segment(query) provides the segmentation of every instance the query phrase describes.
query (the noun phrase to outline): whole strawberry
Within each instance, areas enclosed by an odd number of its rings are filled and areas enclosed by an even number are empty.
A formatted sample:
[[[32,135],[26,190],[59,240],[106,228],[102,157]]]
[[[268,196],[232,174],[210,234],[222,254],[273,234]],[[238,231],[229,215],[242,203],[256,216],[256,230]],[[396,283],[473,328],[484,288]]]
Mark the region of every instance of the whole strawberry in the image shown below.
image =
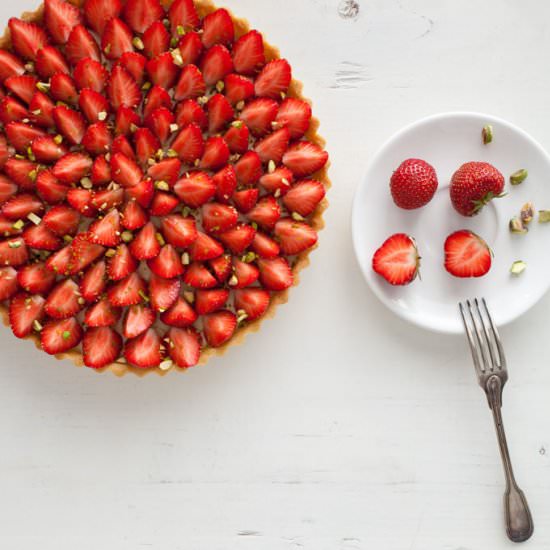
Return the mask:
[[[483,162],[469,162],[460,167],[458,171],[452,177],[450,188],[450,193],[452,204],[457,211],[464,216],[470,217],[479,213],[483,208],[487,204],[493,199],[502,197],[505,181],[503,176],[493,165]]]
[[[408,159],[403,162],[394,173],[390,182],[390,189],[395,203],[398,207],[409,210],[420,208],[429,203],[432,199],[438,187],[438,180],[435,170],[431,165],[424,161],[419,159]]]

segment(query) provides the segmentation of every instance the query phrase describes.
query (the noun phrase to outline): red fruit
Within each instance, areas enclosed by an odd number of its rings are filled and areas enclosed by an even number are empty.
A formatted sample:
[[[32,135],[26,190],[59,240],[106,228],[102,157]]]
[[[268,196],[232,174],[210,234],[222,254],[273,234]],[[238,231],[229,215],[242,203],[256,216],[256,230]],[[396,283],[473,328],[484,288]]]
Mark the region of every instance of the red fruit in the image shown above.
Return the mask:
[[[5,124],[14,121],[20,121],[29,118],[29,111],[19,102],[12,97],[11,96],[7,96],[0,101],[0,121]]]
[[[73,75],[74,80],[80,90],[89,89],[95,91],[93,92],[101,93],[104,89],[108,79],[109,73],[105,67],[93,59],[86,58],[79,61],[74,70]]]
[[[244,185],[252,185],[256,184],[262,175],[262,163],[258,154],[254,151],[249,151],[244,155],[242,156],[235,166],[235,170],[238,182]]]
[[[248,287],[255,283],[259,277],[259,270],[255,265],[241,261],[237,258],[233,258],[232,263],[233,263],[234,277],[229,282],[230,286],[236,289],[240,289]]]
[[[420,259],[416,245],[413,239],[405,234],[395,234],[386,240],[374,255],[372,264],[374,271],[380,275],[392,285],[400,286],[409,284],[417,277],[420,263]]]
[[[56,274],[64,275],[68,275],[71,271],[73,259],[72,247],[69,245],[51,255],[46,262],[46,268]]]
[[[56,101],[74,105],[76,105],[78,101],[78,92],[74,80],[67,74],[61,73],[57,73],[50,79],[50,94]]]
[[[111,173],[113,180],[124,187],[132,187],[138,184],[141,180],[143,176],[143,173],[140,167],[132,160],[123,154],[121,153],[117,153],[112,156],[110,165],[111,167]]]
[[[71,246],[72,255],[71,274],[77,274],[104,254],[105,250],[103,246],[91,243],[87,233],[81,233],[72,241]]]
[[[189,368],[194,366],[199,363],[201,349],[199,335],[192,329],[183,330],[175,328],[168,330],[167,337],[170,342],[168,349],[171,358],[179,368]]]
[[[193,163],[202,156],[204,149],[204,142],[201,130],[199,127],[194,124],[190,124],[178,134],[171,147],[178,155],[182,162],[189,164]]]
[[[262,140],[256,143],[255,151],[258,153],[262,162],[267,163],[271,161],[279,164],[288,147],[290,139],[290,132],[285,126],[279,130],[277,130]]]
[[[197,238],[188,250],[193,261],[204,261],[216,258],[223,254],[224,250],[220,243],[211,237],[199,231]]]
[[[202,53],[204,48],[200,36],[197,32],[188,32],[180,39],[178,46],[184,66],[190,64],[196,64]]]
[[[248,150],[250,133],[246,125],[241,121],[235,121],[230,127],[223,137],[228,146],[232,154],[244,154]]]
[[[254,238],[256,232],[255,229],[248,225],[240,224],[234,228],[218,235],[217,238],[236,255],[242,254],[251,244]]]
[[[223,284],[229,277],[232,272],[232,263],[230,255],[224,255],[217,258],[210,260],[208,263],[218,282]]]
[[[120,215],[117,209],[113,209],[101,219],[96,220],[90,227],[88,231],[90,241],[96,244],[101,244],[102,246],[111,247],[116,246],[121,241],[120,220]]]
[[[151,328],[136,338],[127,341],[125,345],[124,352],[125,357],[129,363],[139,368],[151,368],[158,367],[162,359],[161,346],[161,342],[160,338],[155,330]]]
[[[65,48],[65,53],[68,60],[72,65],[76,65],[81,59],[90,58],[96,61],[101,61],[101,58],[98,45],[90,32],[82,25],[78,25],[72,30]]]
[[[228,100],[221,94],[216,94],[211,97],[207,105],[208,109],[209,125],[209,134],[215,134],[224,129],[227,124],[233,120],[234,116],[234,112],[232,107]]]
[[[11,157],[6,162],[3,169],[6,175],[17,184],[21,190],[31,190],[35,187],[35,183],[38,171],[38,165],[24,159],[18,159]]]
[[[97,122],[97,123],[90,125],[87,129],[82,140],[82,145],[86,150],[88,152],[93,155],[101,155],[106,153],[110,148],[113,142],[113,139],[107,124],[103,122]],[[90,162],[90,170],[93,163]]]
[[[143,35],[142,39],[144,47],[144,51],[148,57],[152,58],[168,50],[170,45],[170,35],[164,25],[161,21],[154,21],[148,28]]]
[[[154,323],[156,319],[156,314],[149,307],[139,304],[138,305],[134,305],[129,308],[125,317],[123,327],[123,333],[124,337],[130,339],[135,338],[149,329]]]
[[[478,214],[483,208],[487,204],[493,199],[501,197],[504,189],[504,177],[495,167],[487,163],[481,162],[470,162],[463,165],[452,177],[450,189],[451,200],[455,209],[461,214],[469,217]]]
[[[179,74],[180,70],[174,62],[173,58],[170,52],[166,52],[148,61],[146,68],[152,83],[161,87],[167,90],[173,87]]]
[[[37,250],[55,251],[62,247],[62,242],[60,238],[47,228],[45,224],[41,223],[38,225],[29,225],[23,233],[23,237],[27,246],[28,247]]]
[[[229,291],[224,289],[216,289],[212,290],[200,290],[196,292],[195,309],[199,315],[205,315],[216,311],[223,308],[226,304],[229,298]]]
[[[64,0],[45,0],[44,5],[44,22],[50,35],[57,44],[65,44],[73,28],[81,23],[82,19],[80,9]]]
[[[262,35],[258,31],[252,30],[239,38],[233,46],[233,61],[236,73],[252,75],[265,64],[265,55]]]
[[[148,265],[151,271],[160,277],[171,279],[179,276],[183,274],[184,268],[179,254],[172,245],[168,244],[163,246],[158,256],[148,261]]]
[[[468,230],[462,230],[454,233],[448,237],[445,243],[445,268],[451,275],[461,278],[476,278],[481,277],[487,274],[491,268],[492,262],[492,254],[490,249],[486,242],[480,237],[474,233]]]
[[[322,149],[319,145],[306,141],[301,141],[289,148],[283,157],[283,164],[292,171],[296,177],[305,177],[315,173],[324,167],[328,160],[328,153]]]
[[[173,212],[180,204],[180,202],[178,198],[170,193],[167,192],[157,191],[154,196],[153,200],[150,207],[150,212],[152,216],[156,216],[161,217],[165,216]]]
[[[134,78],[139,86],[143,85],[146,65],[147,61],[146,57],[136,52],[128,51],[120,56],[118,63],[127,70],[130,75]]]
[[[215,348],[220,347],[231,339],[237,327],[237,320],[235,315],[231,311],[224,310],[205,316],[203,320],[204,332],[206,338],[209,345]]]
[[[111,209],[119,206],[123,203],[124,199],[124,189],[115,189],[111,190],[107,189],[105,190],[95,192],[92,201],[92,205],[101,211],[105,212]]]
[[[176,111],[176,123],[181,127],[191,124],[195,124],[200,128],[204,130],[206,129],[208,122],[207,115],[198,103],[193,100],[186,100],[179,104]]]
[[[270,304],[270,293],[265,290],[256,288],[239,289],[235,291],[235,308],[239,311],[241,310],[245,312],[247,316],[247,321],[253,321],[263,316]]]
[[[41,345],[43,350],[47,353],[53,355],[66,352],[70,350],[79,344],[82,338],[82,329],[75,317],[67,319],[48,322],[41,331]]]
[[[124,18],[132,29],[139,33],[143,33],[154,21],[163,19],[164,15],[164,11],[159,1],[160,0],[128,0],[126,3],[123,14]]]
[[[155,84],[151,89],[145,101],[143,115],[146,119],[152,112],[161,107],[167,107],[171,112],[172,108],[172,100],[168,92],[163,88]]]
[[[116,60],[127,53],[133,52],[134,48],[132,43],[133,37],[131,30],[121,19],[115,17],[108,21],[102,34],[101,47],[102,51],[107,58],[111,60]]]
[[[175,89],[174,97],[177,102],[185,99],[193,99],[204,95],[206,91],[206,85],[201,72],[194,64],[189,64],[182,69],[177,85]]]
[[[42,202],[34,196],[29,194],[19,194],[8,200],[3,206],[1,212],[7,218],[11,220],[25,219],[30,214],[38,214],[45,208]]]
[[[39,263],[29,264],[21,268],[17,274],[17,278],[13,277],[16,282],[15,287],[17,289],[17,283],[27,292],[31,294],[47,294],[55,282],[56,274],[47,269],[45,264],[41,262]],[[3,268],[0,272],[0,283],[1,287],[0,296],[3,295],[4,286],[6,282],[13,280],[7,278],[10,273],[4,270],[12,270],[12,268]]]
[[[62,184],[49,170],[45,170],[40,172],[36,180],[36,190],[43,200],[50,204],[56,204],[63,201],[67,196],[69,189],[68,185]]]
[[[34,96],[30,104],[29,103],[30,117],[31,121],[36,124],[46,128],[51,128],[55,123],[53,117],[53,112],[55,105],[51,99],[41,92],[37,92]]]
[[[82,214],[88,217],[94,217],[96,213],[96,208],[92,204],[93,196],[91,190],[76,188],[69,188],[66,192],[66,198],[68,203]]]
[[[172,131],[171,128],[175,121],[175,117],[169,110],[164,107],[161,107],[152,112],[147,118],[145,122],[148,128],[157,136],[161,143],[165,144]]]
[[[32,99],[33,96],[36,91],[36,85],[38,81],[36,77],[29,75],[23,75],[19,76],[14,76],[7,79],[4,83],[7,89],[24,101],[28,104]]]
[[[216,136],[215,137],[211,137],[206,141],[203,155],[200,162],[199,167],[204,170],[212,170],[210,171],[218,170],[227,164],[229,160],[230,154],[229,148],[222,137]]]
[[[231,73],[233,69],[233,65],[230,53],[225,46],[218,44],[209,49],[203,57],[201,65],[204,80],[207,85],[214,85],[219,81],[224,79],[227,75]]]
[[[86,127],[85,122],[81,114],[65,106],[61,105],[54,109],[53,115],[58,131],[73,145],[77,145],[81,143]]]
[[[175,302],[179,295],[181,287],[181,282],[179,278],[173,279],[166,279],[153,274],[152,273],[149,283],[149,290],[151,305],[154,311],[161,312],[165,311],[171,307]]]
[[[252,221],[266,229],[272,229],[280,218],[281,214],[280,206],[275,198],[271,196],[267,196],[259,200],[257,204],[248,214],[248,218]]]
[[[161,219],[161,230],[166,241],[176,247],[182,248],[186,248],[192,244],[197,239],[198,233],[196,228],[194,219],[190,218],[185,218],[179,215],[169,215]]]
[[[224,92],[225,96],[230,103],[234,105],[241,101],[245,101],[254,95],[254,84],[250,79],[236,74],[230,74],[225,78],[224,85]]]
[[[84,319],[84,323],[90,327],[109,327],[115,325],[118,321],[120,319],[121,313],[120,309],[114,308],[106,298],[104,298],[92,306],[87,309]]]
[[[33,296],[24,293],[20,293],[11,299],[9,307],[9,319],[10,325],[15,336],[19,338],[23,338],[27,336],[32,332],[34,323],[42,318],[45,299],[41,296],[37,295]]]
[[[160,252],[161,246],[157,238],[156,229],[152,222],[149,222],[142,228],[130,245],[130,251],[135,258],[139,260],[147,260],[156,257]]]
[[[125,279],[110,287],[107,293],[109,301],[114,305],[120,307],[126,307],[140,303],[146,296],[146,287],[145,283],[138,273],[134,272]]]
[[[263,233],[257,232],[254,238],[252,245],[252,250],[259,256],[263,258],[272,259],[280,255],[280,247],[277,242],[272,239]]]
[[[47,44],[48,40],[47,35],[44,29],[36,24],[23,21],[16,18],[11,18],[8,22],[12,45],[16,53],[20,56],[34,61],[39,50],[43,48]]]
[[[129,159],[135,160],[135,153],[133,148],[128,139],[125,135],[119,135],[112,141],[111,150],[112,155],[118,154],[122,154]]]
[[[238,214],[234,207],[217,203],[208,203],[203,206],[201,211],[203,228],[208,232],[222,232],[232,228],[237,224]]]
[[[182,28],[186,31],[194,28],[198,26],[200,22],[193,0],[175,0],[170,7],[168,14],[171,25],[171,30],[173,35],[178,35],[178,27]]]
[[[84,14],[89,25],[98,35],[102,35],[106,25],[111,19],[119,16],[122,11],[122,4],[121,0],[85,0],[83,7]]]
[[[70,70],[66,61],[62,54],[56,47],[50,46],[46,46],[37,53],[36,66],[36,70],[41,77],[47,79],[58,73],[69,73]]]
[[[190,265],[183,277],[183,281],[185,284],[194,288],[201,289],[213,288],[217,286],[218,282],[216,279],[203,264],[197,262]]]
[[[111,70],[111,75],[107,89],[109,98],[114,109],[117,109],[123,105],[130,108],[136,108],[141,102],[141,93],[139,87],[133,77],[121,65],[117,65]]]
[[[207,15],[203,20],[203,31],[202,40],[205,47],[210,48],[215,44],[232,44],[234,40],[234,28],[232,18],[226,9],[218,9]]]
[[[304,217],[311,215],[325,196],[325,190],[323,184],[314,180],[303,180],[292,187],[284,197],[283,202],[286,208],[291,212],[296,212]]]
[[[89,122],[93,123],[99,121],[101,113],[104,117],[109,111],[109,104],[106,98],[98,92],[88,88],[81,90],[79,98],[79,105],[80,109],[88,120]]]
[[[255,82],[255,92],[258,97],[267,97],[275,99],[279,99],[281,95],[286,93],[292,79],[291,68],[288,62],[284,59],[277,59],[267,64],[262,70]]]
[[[155,154],[160,147],[160,143],[158,140],[148,128],[139,128],[134,134],[135,147],[137,160],[143,165],[147,164],[149,159],[153,158]]]
[[[88,367],[96,369],[101,369],[111,364],[119,357],[122,347],[122,339],[118,333],[111,328],[105,327],[93,328],[87,330],[84,335],[82,345],[84,364]]]
[[[212,179],[204,172],[195,171],[190,173],[176,183],[174,190],[180,199],[187,205],[193,208],[201,206],[210,200],[216,194],[216,186]]]
[[[125,244],[120,244],[116,250],[114,255],[108,259],[107,270],[110,279],[117,281],[124,279],[138,268],[138,263],[131,254],[128,248]]]
[[[152,179],[144,179],[139,183],[131,188],[126,189],[126,194],[129,199],[135,199],[142,207],[147,208],[150,204],[153,198],[154,194],[154,187]]]
[[[100,261],[87,269],[79,285],[81,294],[84,299],[89,302],[95,302],[104,291],[106,284],[106,265],[104,261]]]
[[[285,196],[294,180],[293,174],[287,167],[279,167],[273,172],[264,174],[260,179],[260,185],[267,191],[274,194],[278,192],[281,196]]]
[[[82,308],[82,305],[79,303],[80,293],[77,283],[71,279],[67,279],[57,284],[50,293],[46,301],[44,309],[48,316],[55,319],[64,319],[75,316]]]
[[[8,299],[16,293],[18,289],[20,283],[18,283],[19,279],[19,275],[25,268],[22,269],[19,273],[11,267],[2,267],[0,270],[0,302]],[[26,290],[26,287],[21,287]]]
[[[24,74],[25,70],[24,65],[20,59],[16,56],[6,50],[2,49],[0,52],[0,80],[2,83],[8,78],[14,76],[18,76]]]
[[[69,184],[78,182],[84,177],[89,174],[92,164],[91,158],[84,154],[80,153],[68,153],[59,160],[57,161],[52,170],[53,176],[63,183]]]
[[[288,127],[292,141],[303,137],[309,128],[312,114],[311,107],[306,101],[294,98],[287,98],[281,103],[276,119],[277,126],[282,127]]]
[[[311,248],[316,244],[318,239],[317,232],[311,227],[304,223],[295,221],[289,217],[278,221],[274,230],[274,235],[280,245],[283,254],[293,256]]]
[[[129,135],[132,131],[136,127],[141,123],[140,117],[135,113],[133,109],[122,104],[117,110],[115,118],[115,135]]]
[[[31,146],[31,150],[37,161],[47,163],[52,163],[58,160],[67,153],[67,149],[55,141],[53,137],[48,135],[47,135],[34,139]]]
[[[11,144],[19,152],[25,153],[34,140],[45,135],[42,130],[20,122],[11,122],[5,127],[6,134]]]
[[[216,186],[216,195],[219,201],[228,202],[232,196],[237,186],[236,174],[232,165],[228,165],[214,175],[213,180]]]
[[[183,298],[179,297],[170,309],[161,314],[161,319],[163,323],[169,326],[183,328],[190,326],[197,320],[198,316],[190,304]]]
[[[419,159],[408,159],[401,164],[393,174],[390,183],[390,188],[393,199],[396,205],[401,208],[409,210],[420,208],[429,203],[432,199],[438,187],[438,181],[436,173],[433,167],[424,161]]]
[[[0,174],[0,205],[2,205],[16,193],[18,189],[17,185],[5,176]]]
[[[274,100],[266,98],[261,98],[250,102],[243,110],[240,115],[240,118],[254,135],[261,136],[266,134],[271,131],[273,122],[275,121],[279,107],[279,104]]]
[[[171,185],[173,185],[177,180],[181,170],[182,164],[180,160],[176,158],[168,158],[149,167],[147,174],[155,181],[164,181]]]
[[[257,261],[260,272],[260,281],[263,287],[269,290],[278,291],[282,291],[291,287],[294,281],[292,271],[288,262],[285,258],[265,259],[261,258]]]
[[[5,164],[13,152],[9,149],[6,137],[0,134],[0,168],[2,168]]]
[[[56,234],[60,236],[69,235],[76,235],[81,218],[79,212],[68,206],[64,205],[59,205],[50,209],[43,218],[43,221],[48,228]]]
[[[124,228],[131,231],[142,228],[148,221],[149,217],[148,215],[136,200],[130,200],[125,205],[122,211],[122,218],[121,222]]]

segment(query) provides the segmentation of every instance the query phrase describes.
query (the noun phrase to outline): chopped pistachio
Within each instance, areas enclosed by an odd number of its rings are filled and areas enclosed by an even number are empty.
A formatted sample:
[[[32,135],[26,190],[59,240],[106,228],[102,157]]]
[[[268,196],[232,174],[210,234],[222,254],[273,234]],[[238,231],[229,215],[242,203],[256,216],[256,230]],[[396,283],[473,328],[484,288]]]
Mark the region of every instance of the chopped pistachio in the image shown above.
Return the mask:
[[[182,67],[184,64],[183,58],[181,52],[179,48],[175,48],[173,49],[172,49],[170,53],[171,53],[174,64],[180,67]]]
[[[513,185],[519,185],[525,181],[527,179],[528,175],[528,171],[525,169],[520,169],[512,174],[510,177],[510,183]]]
[[[237,323],[240,324],[245,321],[248,317],[248,314],[243,310],[239,310],[237,313]]]
[[[190,258],[189,253],[185,252],[182,255],[181,260],[182,258],[182,264],[185,265],[189,265],[190,263]]]
[[[65,235],[64,234],[63,239],[66,243],[71,243],[73,241],[73,237],[72,237],[69,235]]]
[[[116,254],[116,250],[114,249],[110,249],[106,251],[105,254],[106,257],[111,258],[115,256]]]
[[[216,83],[216,90],[220,93],[224,90],[225,86],[224,82],[221,80]]]
[[[38,225],[40,224],[42,220],[39,216],[32,212],[28,214],[27,217],[34,225]]]
[[[33,328],[36,332],[40,332],[43,328],[42,324],[37,320],[33,321]]]
[[[184,291],[183,296],[184,294],[184,297],[188,303],[194,303],[195,299],[195,296],[193,292],[189,291]]]
[[[85,189],[91,189],[93,186],[93,184],[90,178],[89,177],[85,177],[80,180],[81,186]]]
[[[34,169],[30,171],[28,175],[30,179],[30,180],[34,182],[36,180],[38,173],[36,169]]]
[[[34,109],[36,110],[32,110],[31,113],[36,116],[40,116],[42,113],[41,109]]]
[[[512,266],[510,270],[513,276],[520,276],[526,269],[527,268],[527,264],[525,262],[521,261],[517,261],[512,264]]]
[[[166,181],[160,180],[155,183],[155,187],[160,190],[163,191],[169,191],[170,187],[168,183]]]
[[[276,163],[272,160],[270,160],[268,164],[268,173],[272,174],[276,169]]]
[[[178,157],[178,153],[173,149],[170,149],[166,152],[166,156],[170,158],[174,158]]]
[[[184,217],[188,217],[191,215],[192,211],[192,209],[188,206],[184,206],[182,209],[182,216]]]
[[[243,127],[244,124],[243,121],[239,120],[236,120],[231,123],[231,126],[239,129]]]
[[[121,237],[122,241],[126,243],[131,242],[133,239],[133,233],[130,231],[124,231],[123,233],[122,231]]]
[[[229,286],[237,286],[239,283],[238,279],[236,275],[232,275],[232,276],[229,281]]]
[[[22,246],[22,242],[18,240],[19,241],[10,241],[8,244],[9,248],[13,249],[17,249],[21,247]]]
[[[236,104],[236,109],[240,111],[244,109],[245,105],[245,102],[242,100]]]
[[[12,225],[13,229],[17,230],[21,230],[24,226],[24,221],[20,219],[19,219]]]
[[[166,244],[165,240],[162,234],[157,232],[155,236],[160,245],[163,246]]]
[[[171,124],[170,125],[170,130],[172,133],[178,131],[179,127],[179,125],[175,123]]]
[[[108,55],[110,53],[111,49],[111,43],[110,43],[106,45],[104,49],[104,53]]]
[[[527,233],[528,229],[525,226],[522,221],[518,216],[514,216],[510,221],[509,224],[509,228],[512,233],[519,234],[523,234]]]
[[[82,296],[80,297],[79,297],[77,301],[79,305],[83,305],[87,302],[85,300]]]
[[[138,292],[139,296],[141,297],[143,301],[148,302],[151,300],[149,298],[144,291],[140,289]]]
[[[33,62],[29,62],[25,64],[24,67],[26,71],[31,73],[34,72],[35,68],[35,66]]]
[[[292,214],[292,218],[296,221],[304,221],[304,217],[299,214],[300,213],[294,212]]]
[[[167,371],[171,369],[174,365],[174,363],[170,360],[165,360],[160,363],[159,368],[164,371]]]
[[[540,211],[539,212],[539,217],[538,219],[539,223],[550,223],[550,210],[542,210]]]
[[[149,90],[152,86],[151,82],[147,81],[142,86],[142,90],[145,91]]]
[[[40,92],[48,94],[47,93],[49,92],[50,88],[50,84],[46,82],[38,82],[36,85],[36,87]]]
[[[255,253],[251,251],[249,251],[242,257],[242,261],[246,263],[251,263],[255,261],[257,257]]]
[[[70,331],[64,331],[62,334],[62,336],[64,340],[68,340],[71,336],[71,335]]]
[[[136,49],[141,50],[145,49],[144,48],[144,44],[141,38],[136,36],[132,39],[132,43]]]
[[[105,121],[107,117],[108,116],[106,111],[102,111],[98,113],[98,120],[101,121]]]
[[[63,141],[63,136],[59,134],[57,134],[54,138],[54,142],[58,145],[60,145]]]
[[[486,125],[485,125],[482,131],[482,139],[484,144],[487,145],[493,141],[493,129],[492,125],[488,124]]]
[[[178,25],[176,28],[176,33],[177,31],[178,36],[183,36],[185,34],[185,30],[183,26],[182,25]]]
[[[534,209],[533,205],[530,201],[529,203],[527,203],[522,207],[520,216],[522,221],[524,225],[529,225],[532,221],[534,217]]]
[[[277,198],[279,198],[281,195],[281,189],[279,188],[277,188],[274,193],[274,197]]]
[[[36,158],[30,146],[27,149],[27,157],[30,159],[28,160],[35,161],[36,159]]]

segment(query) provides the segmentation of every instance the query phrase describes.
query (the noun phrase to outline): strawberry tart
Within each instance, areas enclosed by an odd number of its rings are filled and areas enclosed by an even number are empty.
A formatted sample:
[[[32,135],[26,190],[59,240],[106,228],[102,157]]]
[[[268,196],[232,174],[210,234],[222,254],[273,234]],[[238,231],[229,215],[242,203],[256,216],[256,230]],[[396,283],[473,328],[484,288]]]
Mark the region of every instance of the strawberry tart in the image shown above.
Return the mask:
[[[101,371],[145,373],[188,369],[236,344],[286,299],[317,240],[325,204],[328,158],[308,101],[301,96],[301,85],[292,78],[291,65],[242,20],[204,0],[47,0],[37,12],[9,20],[9,30],[0,43],[0,305],[6,323],[17,337],[33,339],[44,352]]]

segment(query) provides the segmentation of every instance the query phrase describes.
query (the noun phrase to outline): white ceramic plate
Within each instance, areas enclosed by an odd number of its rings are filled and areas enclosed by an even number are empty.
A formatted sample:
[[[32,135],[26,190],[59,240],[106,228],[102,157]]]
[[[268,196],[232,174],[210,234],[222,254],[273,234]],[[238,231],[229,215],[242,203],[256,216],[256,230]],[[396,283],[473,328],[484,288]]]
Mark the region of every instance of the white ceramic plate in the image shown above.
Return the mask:
[[[485,297],[497,324],[502,325],[513,321],[532,307],[550,288],[550,224],[541,224],[535,219],[527,235],[512,235],[508,228],[509,219],[518,213],[525,202],[532,201],[536,209],[550,209],[550,158],[541,146],[526,133],[508,122],[487,115],[474,113],[447,113],[423,119],[400,131],[386,143],[374,158],[356,194],[352,218],[353,241],[360,267],[368,284],[379,299],[400,317],[430,330],[443,333],[459,333],[463,331],[457,305],[464,298]],[[505,175],[507,196],[488,205],[478,217],[464,218],[453,209],[449,196],[449,184],[452,174],[467,161],[486,161],[496,166]],[[406,287],[393,287],[372,271],[371,263],[373,254],[386,238],[397,232],[404,232],[415,238],[422,258],[421,277]],[[393,202],[389,189],[390,176],[403,160],[414,157],[424,159],[435,167],[439,180],[439,188],[432,202],[422,209],[411,211],[400,210]],[[494,252],[493,266],[488,275],[479,279],[456,279],[444,270],[444,243],[447,236],[460,229],[470,229],[485,239]],[[509,183],[509,175],[521,168],[529,170],[529,177],[522,185],[512,187]],[[487,146],[482,143],[481,130],[488,122],[494,127],[494,141]],[[527,270],[519,277],[510,276],[510,267],[516,259],[527,262]]]

